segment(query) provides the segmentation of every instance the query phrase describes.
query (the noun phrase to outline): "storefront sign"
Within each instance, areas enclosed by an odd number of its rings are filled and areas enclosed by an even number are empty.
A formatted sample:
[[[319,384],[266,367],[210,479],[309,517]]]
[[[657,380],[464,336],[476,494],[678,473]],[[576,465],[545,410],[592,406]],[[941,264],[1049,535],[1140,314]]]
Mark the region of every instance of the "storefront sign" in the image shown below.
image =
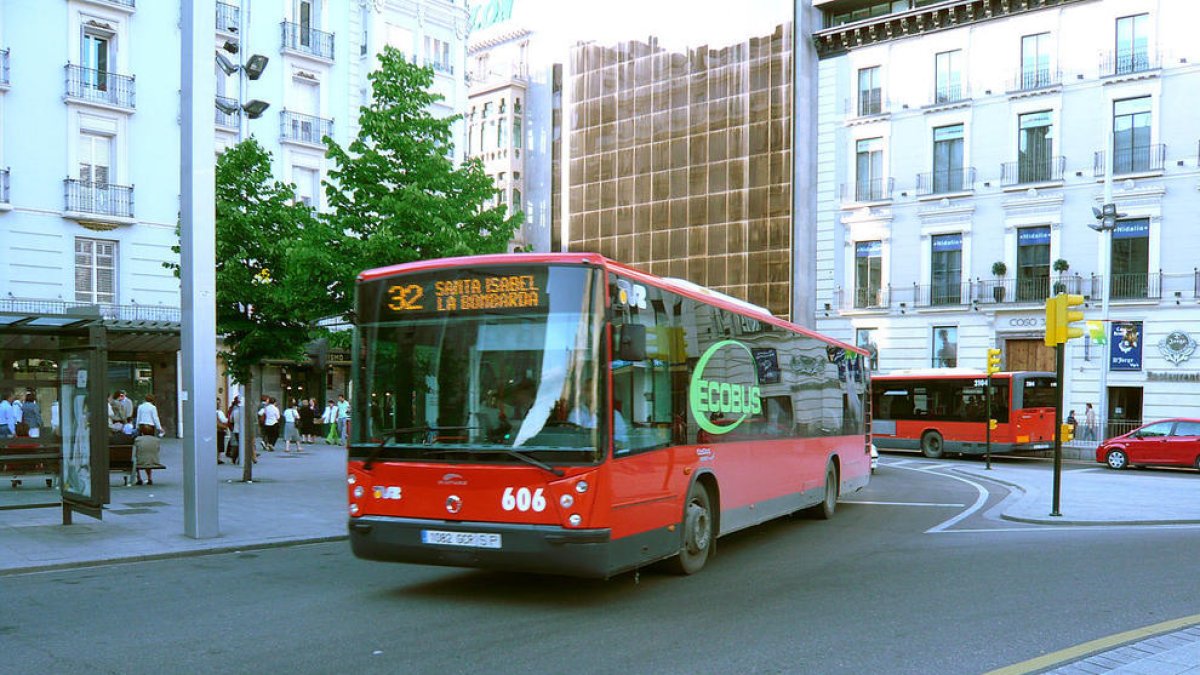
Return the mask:
[[[1142,367],[1142,321],[1133,322],[1112,322],[1110,330],[1110,371],[1140,371]]]
[[[1182,372],[1160,371],[1146,371],[1146,377],[1147,381],[1154,382],[1177,382],[1200,383],[1200,372]]]
[[[1196,350],[1197,344],[1188,334],[1182,331],[1174,331],[1158,342],[1158,348],[1164,359],[1177,366],[1189,359]]]

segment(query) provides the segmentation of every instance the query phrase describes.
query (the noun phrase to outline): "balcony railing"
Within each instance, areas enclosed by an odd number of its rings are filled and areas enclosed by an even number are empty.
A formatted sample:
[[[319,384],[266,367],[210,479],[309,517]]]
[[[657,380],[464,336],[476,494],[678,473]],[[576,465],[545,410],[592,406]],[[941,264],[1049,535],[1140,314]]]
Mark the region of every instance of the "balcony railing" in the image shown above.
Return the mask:
[[[1122,175],[1163,171],[1165,163],[1166,144],[1151,144],[1118,149],[1114,151],[1113,175]],[[1106,152],[1099,151],[1094,154],[1094,176],[1098,178],[1105,176],[1106,160]]]
[[[1051,295],[1061,292],[1073,294],[1087,294],[1089,279],[1076,274],[1060,274],[1021,279],[1009,278],[985,279],[976,279],[972,285],[972,302],[978,305],[1026,303],[1041,304]]]
[[[1155,273],[1129,273],[1112,275],[1110,290],[1110,299],[1115,300],[1160,299],[1162,295],[1161,290],[1161,272]]]
[[[301,24],[285,21],[281,25],[282,29],[283,49],[309,54],[321,58],[330,60],[334,59],[334,35]]]
[[[5,168],[0,173],[0,203],[6,204],[10,204],[10,174],[11,170],[9,168]]]
[[[238,33],[240,29],[240,8],[236,5],[218,1],[216,4],[216,30],[228,33]]]
[[[913,284],[913,298],[917,307],[941,307],[963,305],[967,304],[971,295],[971,281],[963,281],[959,282],[943,282],[925,285]]]
[[[916,192],[918,196],[924,196],[972,191],[975,180],[975,167],[968,167],[960,170],[942,170],[919,174],[917,178],[917,187]]]
[[[1101,55],[1100,71],[1102,77],[1131,74],[1158,69],[1161,65],[1161,58],[1158,53],[1144,50],[1126,51],[1111,50]]]
[[[124,218],[133,218],[133,187],[83,181],[67,178],[64,182],[65,190],[66,211]]]
[[[930,105],[941,105],[954,103],[968,99],[970,95],[968,87],[960,83],[956,83],[940,86],[936,86],[932,94],[932,100]]]
[[[856,288],[852,290],[852,307],[858,309],[872,309],[885,308],[889,306],[890,291],[890,287],[869,287],[865,288]]]
[[[0,302],[0,312],[8,314],[24,314],[70,316],[90,315],[94,318],[119,321],[127,321],[177,323],[181,321],[181,308],[159,305],[122,305],[106,303],[97,304],[21,298],[2,298]]]
[[[135,0],[90,0],[99,4],[111,5],[129,10],[135,9]]]
[[[842,202],[864,202],[887,201],[892,199],[894,184],[894,178],[878,178],[867,180],[859,180],[852,184],[842,184]]]
[[[452,75],[454,72],[453,64],[441,62],[435,59],[426,59],[425,64],[428,67],[432,68],[435,72]]]
[[[240,126],[240,108],[237,99],[220,96],[215,97],[218,102],[232,107],[236,109],[234,113],[226,113],[219,107],[215,108],[215,125],[225,128],[236,129]]]
[[[292,141],[315,145],[321,145],[324,137],[332,135],[333,119],[326,119],[284,110],[280,112],[281,128],[281,140]]]
[[[1006,187],[1027,184],[1062,181],[1065,168],[1065,157],[1041,157],[1002,164],[1002,173],[1001,186]]]
[[[131,109],[135,108],[135,77],[69,64],[66,67],[66,78],[67,94],[69,98],[122,108]]]
[[[10,49],[6,49],[0,51],[0,87],[8,88],[11,84],[10,77]]]
[[[868,116],[881,114],[883,110],[883,103],[880,88],[864,90],[858,91],[858,99],[857,116]]]
[[[1014,78],[1009,84],[1008,92],[1031,91],[1056,86],[1062,83],[1061,70],[1045,68],[1024,68],[1019,70]]]

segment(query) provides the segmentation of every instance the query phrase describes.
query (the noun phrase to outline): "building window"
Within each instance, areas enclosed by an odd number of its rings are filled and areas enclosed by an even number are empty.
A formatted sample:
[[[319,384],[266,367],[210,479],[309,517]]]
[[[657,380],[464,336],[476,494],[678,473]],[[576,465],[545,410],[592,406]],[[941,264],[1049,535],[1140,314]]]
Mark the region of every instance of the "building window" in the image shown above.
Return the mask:
[[[84,87],[97,91],[108,91],[108,74],[110,70],[112,34],[89,27],[84,29],[81,48],[81,64],[84,69],[82,75]]]
[[[961,61],[962,50],[953,50],[945,52],[937,53],[935,61],[935,81],[936,85],[935,98],[935,103],[943,103],[961,100],[964,96],[962,84]]]
[[[518,211],[524,211],[523,207],[522,194],[521,190],[514,188],[512,200],[513,210]]]
[[[360,8],[360,57],[368,55],[369,49],[369,41],[370,7],[364,3]]]
[[[1024,90],[1040,88],[1054,83],[1050,72],[1051,44],[1050,33],[1042,33],[1033,35],[1023,36],[1021,46],[1021,74],[1020,89]]]
[[[1149,26],[1148,13],[1116,19],[1116,54],[1115,73],[1120,74],[1143,71],[1149,69],[1148,30]]]
[[[1051,111],[1045,111],[1019,115],[1018,164],[1018,183],[1042,182],[1052,180],[1053,132]]]
[[[882,112],[882,106],[880,82],[880,67],[877,66],[858,70],[858,116],[877,115]]]
[[[311,208],[317,208],[319,203],[318,195],[320,194],[319,171],[310,167],[293,166],[293,180],[296,186],[296,195],[297,201]]]
[[[1018,228],[1017,273],[1017,301],[1032,301],[1043,300],[1049,296],[1050,248],[1050,226]]]
[[[512,135],[513,147],[518,149],[522,147],[522,122],[518,104],[514,109],[512,124]]]
[[[1137,98],[1115,101],[1113,123],[1114,144],[1113,173],[1118,174],[1141,172],[1150,170],[1152,156],[1150,143],[1151,137],[1151,104],[1150,97]]]
[[[1112,298],[1142,298],[1149,297],[1149,264],[1149,219],[1136,219],[1118,222],[1112,236],[1112,277],[1110,286]]]
[[[933,193],[937,194],[961,191],[963,187],[963,176],[964,128],[962,124],[934,128]]]
[[[308,47],[312,46],[312,29],[316,27],[316,19],[317,13],[313,0],[297,0],[294,9],[296,18],[300,28],[299,41],[301,46]]]
[[[424,51],[425,65],[432,67],[436,71],[451,73],[450,46],[448,42],[429,36],[425,36],[424,41]]]
[[[960,232],[955,234],[934,235],[932,239],[931,258],[931,288],[930,303],[934,305],[960,304],[962,296],[961,282],[962,236]]]
[[[856,201],[875,201],[884,199],[884,188],[882,173],[882,152],[883,142],[882,138],[873,138],[856,141],[856,188],[855,195]]]
[[[106,188],[110,181],[113,152],[113,140],[111,136],[88,132],[81,132],[79,142],[79,180],[86,187]]]
[[[855,295],[854,304],[855,308],[878,307],[882,306],[880,294],[882,283],[882,241],[877,241],[856,242],[855,247]]]
[[[75,238],[75,301],[96,304],[113,304],[116,296],[115,282],[116,278],[116,242],[83,238]]]
[[[957,368],[957,326],[933,326],[933,350],[932,367],[937,368]]]
[[[878,356],[878,343],[875,337],[877,328],[858,328],[856,331],[856,346],[865,349],[868,353],[868,369],[875,372],[879,369]]]

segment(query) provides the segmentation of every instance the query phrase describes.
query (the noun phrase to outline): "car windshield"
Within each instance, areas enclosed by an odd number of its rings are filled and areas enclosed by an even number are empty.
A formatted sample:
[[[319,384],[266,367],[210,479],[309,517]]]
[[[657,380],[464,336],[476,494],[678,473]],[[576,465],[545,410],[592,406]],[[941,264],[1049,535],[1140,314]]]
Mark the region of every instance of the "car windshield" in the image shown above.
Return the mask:
[[[596,428],[598,329],[602,301],[595,270],[577,267],[507,267],[500,269],[451,269],[366,283],[359,289],[360,321],[356,370],[358,374],[352,430],[352,453],[388,459],[519,462],[512,450],[551,463],[597,461],[602,446]]]

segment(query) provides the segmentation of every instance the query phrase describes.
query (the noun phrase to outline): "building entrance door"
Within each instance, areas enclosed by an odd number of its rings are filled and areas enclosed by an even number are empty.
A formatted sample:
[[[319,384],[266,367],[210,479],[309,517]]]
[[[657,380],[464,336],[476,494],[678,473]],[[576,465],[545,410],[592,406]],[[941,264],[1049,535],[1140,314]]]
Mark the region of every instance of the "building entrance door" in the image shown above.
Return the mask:
[[[1108,387],[1108,402],[1106,439],[1129,432],[1142,424],[1143,389],[1139,387],[1114,387]]]
[[[1006,360],[1003,368],[1007,371],[1037,371],[1052,372],[1056,371],[1055,352],[1054,347],[1047,347],[1042,339],[1007,339],[1005,343]]]

